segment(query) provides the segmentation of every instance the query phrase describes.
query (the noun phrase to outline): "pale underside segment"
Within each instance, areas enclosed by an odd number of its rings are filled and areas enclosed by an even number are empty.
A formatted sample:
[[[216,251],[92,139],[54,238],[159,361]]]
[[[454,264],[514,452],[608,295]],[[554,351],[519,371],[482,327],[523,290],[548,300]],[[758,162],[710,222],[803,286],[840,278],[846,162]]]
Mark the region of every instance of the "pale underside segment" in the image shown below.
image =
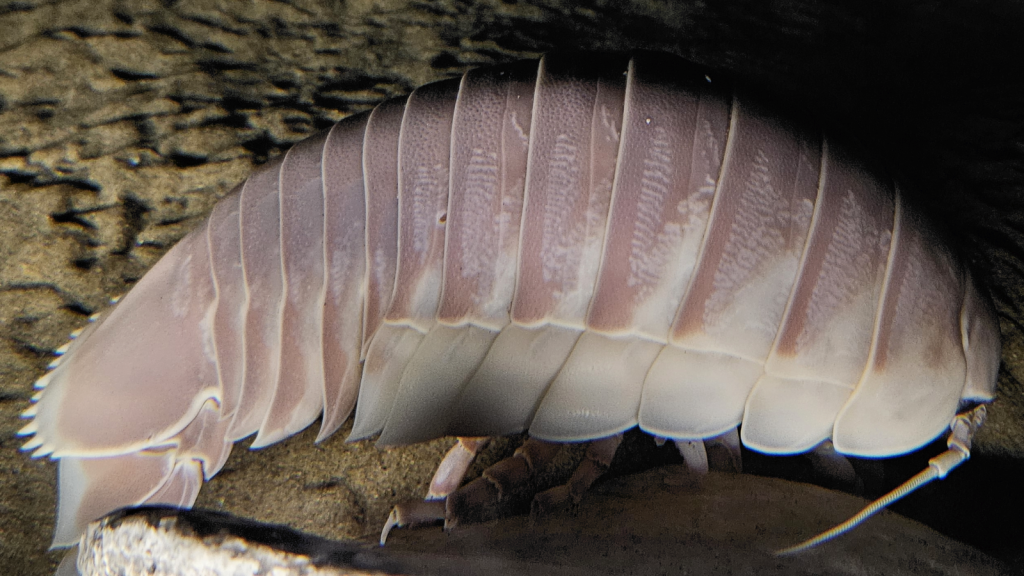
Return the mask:
[[[400,388],[402,374],[426,333],[434,324],[441,285],[447,205],[452,122],[455,103],[450,96],[459,87],[455,81],[445,81],[421,87],[409,96],[402,117],[397,150],[397,262],[392,293],[381,325],[372,337],[372,343],[367,351],[355,423],[350,438],[354,439],[379,432],[387,422],[387,416]]]
[[[914,450],[949,428],[963,393],[966,375],[966,363],[960,328],[964,289],[963,271],[949,253],[935,247],[941,246],[935,234],[911,210],[897,210],[897,247],[890,262],[883,301],[879,310],[871,357],[855,391],[836,419],[832,440],[839,452],[869,456],[886,456]]]
[[[730,136],[711,214],[710,222],[689,287],[675,316],[670,335],[672,345],[663,352],[648,375],[640,420],[642,427],[663,436],[695,439],[718,435],[736,426],[742,416],[747,395],[763,372],[764,363],[773,342],[795,280],[807,239],[818,190],[819,150],[811,140],[788,126],[759,113],[740,99],[733,104]]]
[[[876,313],[882,293],[890,253],[894,251],[891,240],[895,214],[891,191],[871,177],[869,173],[826,142],[823,146],[820,192],[809,240],[798,277],[771,352],[765,364],[765,375],[755,386],[747,401],[741,439],[747,446],[769,453],[793,453],[805,451],[831,436],[835,418],[858,383],[872,347]]]
[[[575,441],[608,435],[636,425],[661,436],[685,439],[709,438],[742,424],[746,444],[769,453],[803,452],[833,435],[837,417],[859,384],[874,382],[864,368],[890,328],[876,326],[891,256],[894,217],[893,191],[835,148],[739,99],[732,103],[704,81],[691,80],[684,97],[669,98],[678,87],[643,60],[632,62],[624,88],[612,78],[592,77],[569,61],[544,60],[536,79],[514,294],[487,291],[508,268],[502,238],[517,197],[497,202],[517,187],[502,178],[500,123],[483,124],[471,110],[504,110],[506,122],[513,116],[508,93],[477,78],[465,77],[459,99],[479,95],[481,103],[456,102],[451,141],[451,171],[441,295],[434,325],[415,327],[395,313],[380,330],[382,355],[368,354],[392,385],[390,396],[377,403],[375,425],[359,427],[359,438],[382,430],[381,444],[405,443],[447,434],[480,435],[528,430],[541,439]],[[866,454],[921,445],[940,433],[956,408],[964,378],[954,347],[951,352],[930,418],[902,418],[904,440],[885,439],[898,431],[874,421],[849,422],[873,447],[843,445],[848,454]],[[883,389],[927,389],[931,380],[902,373],[877,384]],[[961,303],[955,295],[946,309],[945,341],[958,342]],[[452,230],[472,213],[476,224]],[[953,283],[942,289],[963,294],[963,285]],[[473,238],[486,258],[472,256]],[[907,365],[923,362],[919,353]]]
[[[508,310],[513,286],[523,197],[523,188],[535,71],[535,67],[520,64],[483,71],[472,71],[463,78],[459,98],[452,113],[453,138],[450,150],[451,180],[458,183],[446,197],[444,219],[446,258],[432,263],[446,279],[438,308],[440,322],[450,325],[473,325],[494,330],[508,323]],[[418,330],[398,324],[385,324],[375,337],[366,361],[352,438],[369,436],[382,430],[398,391],[404,367],[421,343],[423,336]],[[451,331],[439,330],[430,336],[423,350],[444,347],[443,336]],[[464,378],[470,376],[477,366],[470,360],[462,362]],[[421,384],[409,383],[411,402],[419,390],[430,391]],[[431,359],[421,354],[422,362],[431,363]],[[438,429],[437,417],[429,425]]]
[[[451,386],[467,377],[468,364],[480,348],[486,348],[489,343],[459,331],[438,330],[436,319],[441,290],[448,211],[453,118],[456,102],[450,96],[458,91],[459,81],[451,80],[423,86],[412,93],[406,106],[399,142],[398,171],[399,222],[398,231],[398,260],[394,290],[382,329],[374,338],[386,345],[389,338],[415,349],[412,355],[392,355],[380,362],[373,354],[380,349],[374,341],[367,356],[367,366],[385,363],[388,373],[401,374],[397,381],[391,377],[385,387],[394,396],[381,435],[399,438],[393,443],[403,443],[408,430],[422,432],[431,425],[443,429],[436,416],[444,413],[445,385]],[[436,418],[424,419],[426,414],[433,414]]]
[[[551,325],[583,331],[600,268],[623,128],[624,103],[626,87],[621,71],[627,68],[627,62],[605,62],[602,73],[573,66],[574,62],[543,59],[538,76],[519,255],[517,283],[511,311],[512,321],[518,325],[543,329]],[[568,431],[575,436],[593,438],[606,436],[634,426],[639,398],[637,380],[651,363],[653,343],[607,342],[581,336],[537,405],[537,412],[530,425],[531,433],[541,438],[560,438]],[[612,380],[630,370],[634,377],[620,380],[618,388]],[[610,353],[599,357],[592,353],[602,349]],[[589,393],[578,394],[589,385],[596,385]],[[636,353],[636,345],[649,350],[645,353]],[[605,377],[603,384],[594,379],[598,375]]]

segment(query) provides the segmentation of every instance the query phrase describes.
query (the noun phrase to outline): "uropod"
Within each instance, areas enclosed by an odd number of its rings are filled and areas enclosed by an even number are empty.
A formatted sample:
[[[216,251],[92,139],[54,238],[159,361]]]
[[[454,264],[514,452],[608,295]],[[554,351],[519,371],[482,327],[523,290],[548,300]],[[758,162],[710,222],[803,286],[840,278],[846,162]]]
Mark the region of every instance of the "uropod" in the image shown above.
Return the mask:
[[[87,523],[121,506],[146,503],[191,506],[202,483],[220,471],[234,442],[256,433],[253,448],[277,442],[322,419],[318,441],[332,435],[356,407],[352,439],[378,435],[382,445],[406,444],[448,435],[479,437],[523,432],[546,442],[605,440],[633,427],[675,442],[698,469],[708,438],[770,454],[796,454],[830,441],[839,454],[881,458],[911,452],[950,431],[949,447],[917,481],[940,477],[969,456],[970,440],[994,394],[1000,353],[996,315],[962,264],[882,173],[872,170],[818,130],[797,124],[681,59],[644,53],[631,58],[602,56],[600,67],[570,54],[470,71],[462,77],[427,85],[341,122],[268,163],[217,204],[209,218],[167,253],[128,294],[85,328],[39,381],[25,448],[60,461],[55,546],[74,545]],[[465,449],[449,458],[446,490],[456,487],[468,463]]]

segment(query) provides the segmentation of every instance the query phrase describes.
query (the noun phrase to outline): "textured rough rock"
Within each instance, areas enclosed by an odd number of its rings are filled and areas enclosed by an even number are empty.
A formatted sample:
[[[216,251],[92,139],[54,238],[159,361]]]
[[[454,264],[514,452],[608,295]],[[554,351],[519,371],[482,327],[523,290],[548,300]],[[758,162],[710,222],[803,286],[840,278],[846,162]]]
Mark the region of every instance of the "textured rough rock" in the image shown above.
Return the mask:
[[[13,574],[46,574],[60,554],[45,554],[52,525],[54,466],[16,453],[18,419],[55,348],[111,296],[122,293],[254,165],[320,128],[389,96],[474,65],[528,56],[550,49],[663,49],[733,73],[826,120],[892,163],[931,211],[944,220],[996,294],[1005,343],[1000,396],[976,445],[977,459],[909,504],[908,511],[953,534],[1023,562],[1020,532],[994,532],[989,527],[1000,522],[1019,526],[1024,504],[1013,488],[1024,466],[1024,285],[1021,281],[1024,226],[1020,146],[1024,93],[1015,55],[1021,53],[1022,8],[1010,3],[967,3],[936,8],[903,1],[876,8],[857,2],[581,2],[484,0],[230,1],[0,0],[0,237],[0,565]],[[337,538],[376,531],[392,502],[421,493],[444,442],[384,453],[364,444],[344,445],[344,431],[318,447],[311,432],[254,454],[239,447],[223,472],[203,490],[199,503]]]

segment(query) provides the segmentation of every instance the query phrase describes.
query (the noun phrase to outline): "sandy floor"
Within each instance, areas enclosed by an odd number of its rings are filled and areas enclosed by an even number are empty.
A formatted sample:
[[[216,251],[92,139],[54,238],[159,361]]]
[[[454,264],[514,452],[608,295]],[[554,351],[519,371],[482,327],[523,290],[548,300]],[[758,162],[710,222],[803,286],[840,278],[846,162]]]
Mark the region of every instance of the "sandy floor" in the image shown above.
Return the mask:
[[[999,397],[976,444],[976,458],[961,475],[929,491],[909,513],[1008,557],[1024,547],[1013,533],[980,536],[982,528],[1000,519],[1019,525],[1024,503],[1008,490],[1024,467],[1024,286],[1021,263],[1024,227],[1020,143],[1024,98],[1013,55],[1022,52],[1017,35],[1024,13],[1008,4],[935,13],[897,5],[885,13],[865,11],[856,3],[775,3],[775,10],[678,3],[673,9],[654,3],[574,3],[575,9],[548,2],[359,0],[343,3],[195,0],[179,2],[41,1],[0,2],[0,239],[0,564],[9,574],[48,574],[59,555],[45,552],[52,527],[55,465],[17,453],[18,414],[28,406],[33,383],[72,330],[129,286],[259,162],[350,113],[473,65],[534,55],[549,49],[663,49],[736,74],[831,123],[890,160],[924,205],[946,223],[995,292],[1005,343]],[[199,504],[336,537],[361,535],[377,529],[393,501],[420,493],[446,441],[381,453],[368,444],[343,444],[344,432],[316,447],[311,431],[257,453],[238,448],[221,474],[201,494]]]

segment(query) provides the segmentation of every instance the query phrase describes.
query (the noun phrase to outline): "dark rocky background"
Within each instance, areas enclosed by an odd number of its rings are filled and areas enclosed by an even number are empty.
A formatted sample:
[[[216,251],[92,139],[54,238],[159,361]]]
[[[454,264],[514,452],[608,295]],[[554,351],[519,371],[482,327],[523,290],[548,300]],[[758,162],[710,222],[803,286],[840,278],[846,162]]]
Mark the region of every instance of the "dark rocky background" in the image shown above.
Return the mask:
[[[1009,1],[920,2],[906,1],[714,0],[670,3],[649,1],[461,0],[235,1],[0,0],[0,566],[9,574],[48,574],[60,554],[46,553],[53,521],[55,465],[18,454],[18,418],[55,349],[111,296],[125,292],[163,252],[205,216],[215,202],[256,165],[338,119],[423,83],[457,74],[470,66],[530,57],[552,49],[614,50],[663,49],[732,75],[818,119],[879,157],[914,191],[914,200],[940,219],[995,297],[1005,341],[999,393],[971,462],[944,481],[912,497],[900,510],[1022,567],[1024,501],[1019,489],[1024,459],[1024,261],[1024,182],[1021,129],[1024,124],[1024,7]],[[315,447],[312,432],[256,453],[238,447],[224,471],[202,491],[199,504],[340,538],[376,532],[393,501],[420,494],[446,442],[381,453],[367,444],[345,445],[344,432]]]

